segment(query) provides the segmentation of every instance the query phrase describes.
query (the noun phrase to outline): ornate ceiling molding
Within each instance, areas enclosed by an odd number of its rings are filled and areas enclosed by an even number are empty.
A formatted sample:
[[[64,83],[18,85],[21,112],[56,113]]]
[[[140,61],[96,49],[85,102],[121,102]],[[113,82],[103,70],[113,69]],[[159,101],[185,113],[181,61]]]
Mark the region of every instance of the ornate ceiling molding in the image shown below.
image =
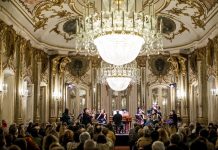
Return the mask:
[[[83,5],[82,0],[74,0],[75,4],[73,5],[71,2],[72,8],[68,7],[66,3],[73,0],[48,0],[47,1],[41,0],[35,0],[38,2],[35,4],[31,4],[31,9],[29,4],[23,2],[26,0],[21,0],[17,1],[7,1],[2,5],[0,7],[1,10],[0,15],[3,15],[2,19],[9,24],[13,24],[14,28],[18,34],[20,34],[28,40],[31,40],[31,44],[35,47],[42,49],[46,52],[50,50],[57,50],[61,54],[67,55],[70,51],[75,53],[77,51],[73,47],[73,34],[69,36],[67,32],[63,32],[63,27],[66,22],[67,18],[60,19],[64,13],[53,16],[57,19],[52,23],[49,21],[48,26],[45,26],[45,30],[41,28],[34,32],[30,26],[26,21],[20,20],[19,16],[25,17],[27,21],[34,25],[33,17],[26,9],[30,10],[33,15],[35,11],[39,6],[45,3],[49,3],[53,2],[54,5],[60,5],[64,1],[65,1],[65,5],[63,5],[69,12],[74,11],[73,8],[78,6],[82,7]],[[176,30],[168,35],[165,35],[167,43],[164,50],[169,50],[173,52],[177,51],[177,52],[181,49],[189,49],[195,47],[199,47],[206,44],[204,42],[208,37],[211,38],[212,34],[217,33],[217,26],[210,23],[210,19],[215,18],[217,15],[218,8],[211,4],[214,4],[214,0],[205,0],[205,3],[209,3],[211,1],[210,8],[206,9],[204,1],[197,2],[197,0],[193,0],[196,6],[201,5],[201,9],[200,10],[204,10],[204,15],[206,11],[206,17],[205,22],[212,25],[208,28],[207,26],[205,31],[201,30],[202,28],[197,27],[197,29],[193,28],[194,24],[190,27],[191,20],[184,20],[180,18],[180,16],[167,12],[167,9],[173,8],[171,3],[175,2],[180,4],[177,5],[183,6],[181,5],[187,6],[187,9],[183,11],[190,11],[192,8],[188,6],[188,2],[181,0],[172,1],[166,0],[161,0],[167,3],[161,12],[162,15],[172,20],[176,23]],[[181,43],[177,42],[180,36],[183,37],[188,34],[194,35],[200,39],[194,37],[192,41],[188,41]],[[53,36],[52,40],[47,40],[49,36]],[[65,44],[60,44],[57,42],[51,42],[53,41],[58,41]],[[175,39],[171,45],[169,40],[172,40]],[[14,11],[10,11],[10,8],[16,10]],[[194,12],[198,10],[197,8],[194,8]],[[13,12],[19,12],[18,14],[13,14]],[[79,15],[75,13],[75,17]],[[145,0],[144,5],[146,5],[146,0]],[[181,15],[185,18],[187,16]],[[216,22],[212,20],[212,23]],[[23,6],[25,3],[26,7]],[[210,13],[207,11],[210,10]]]
[[[167,12],[173,14],[171,15],[180,16],[190,17],[195,28],[199,27],[197,28],[205,29],[207,16],[208,15],[208,11],[210,10],[215,6],[218,1],[213,0],[209,1],[205,0],[204,1],[194,0],[177,0],[176,7],[173,8],[169,10],[167,10]],[[207,2],[211,4],[211,6],[209,10],[207,8],[205,5],[205,2]]]

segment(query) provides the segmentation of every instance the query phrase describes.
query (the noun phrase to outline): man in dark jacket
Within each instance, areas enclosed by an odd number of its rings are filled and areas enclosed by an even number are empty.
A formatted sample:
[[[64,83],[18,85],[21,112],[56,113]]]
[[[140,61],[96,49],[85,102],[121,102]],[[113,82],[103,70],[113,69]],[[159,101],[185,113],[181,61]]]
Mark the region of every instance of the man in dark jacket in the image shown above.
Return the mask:
[[[122,119],[122,115],[118,113],[120,112],[118,110],[117,112],[113,117],[113,121],[115,125],[116,130],[116,134],[117,132],[119,127],[119,133],[120,133],[122,129],[123,131]]]

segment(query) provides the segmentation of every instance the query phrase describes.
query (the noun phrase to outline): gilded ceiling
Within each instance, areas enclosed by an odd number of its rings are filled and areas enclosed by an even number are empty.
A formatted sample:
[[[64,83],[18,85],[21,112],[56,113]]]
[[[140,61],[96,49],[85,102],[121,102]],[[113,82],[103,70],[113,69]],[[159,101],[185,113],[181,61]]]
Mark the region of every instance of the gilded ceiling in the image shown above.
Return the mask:
[[[84,13],[85,7],[89,7],[85,4],[86,0],[29,0],[7,1],[0,1],[0,6],[3,10],[0,14],[1,18],[12,18],[10,19],[5,19],[10,24],[16,24],[18,28],[23,27],[20,30],[27,32],[26,35],[29,35],[29,39],[32,39],[32,43],[45,49],[57,50],[66,53],[70,50],[75,50],[75,41],[74,41],[76,29],[75,23],[79,21]],[[164,43],[164,47],[167,49],[179,47],[183,47],[187,48],[186,45],[190,45],[192,42],[200,40],[218,24],[218,0],[154,0],[156,13],[159,17],[163,19]],[[89,0],[90,5],[89,6],[90,12],[97,11],[98,13],[100,7],[98,3],[94,5],[92,0]],[[140,5],[137,5],[137,10],[141,11],[143,6],[145,13],[148,10],[147,5],[148,0],[143,0],[143,5],[141,0],[138,1],[141,1]],[[108,0],[104,0],[104,8],[108,8]]]

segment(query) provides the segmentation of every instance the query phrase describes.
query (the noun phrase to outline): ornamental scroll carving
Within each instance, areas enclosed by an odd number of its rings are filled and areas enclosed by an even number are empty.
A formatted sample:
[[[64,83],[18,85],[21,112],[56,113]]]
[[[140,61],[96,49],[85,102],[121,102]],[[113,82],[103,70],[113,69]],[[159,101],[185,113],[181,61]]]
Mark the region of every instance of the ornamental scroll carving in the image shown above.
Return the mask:
[[[174,73],[177,78],[178,78],[179,74],[183,74],[181,75],[184,76],[186,75],[186,60],[187,60],[186,58],[179,55],[175,56],[170,56],[167,60],[171,65],[171,69]]]
[[[32,48],[30,42],[31,41],[27,41],[25,50],[24,54],[25,56],[24,55],[25,59],[25,63],[26,67],[27,68],[31,67],[32,63]]]
[[[9,59],[11,56],[13,60],[14,57],[15,51],[15,40],[17,40],[16,36],[17,36],[15,31],[14,31],[12,26],[8,26],[4,36],[6,37],[4,37],[5,49],[5,54]]]
[[[52,59],[52,75],[55,76],[57,74],[58,70],[58,68],[59,62],[62,57],[60,56],[56,56],[56,57]]]

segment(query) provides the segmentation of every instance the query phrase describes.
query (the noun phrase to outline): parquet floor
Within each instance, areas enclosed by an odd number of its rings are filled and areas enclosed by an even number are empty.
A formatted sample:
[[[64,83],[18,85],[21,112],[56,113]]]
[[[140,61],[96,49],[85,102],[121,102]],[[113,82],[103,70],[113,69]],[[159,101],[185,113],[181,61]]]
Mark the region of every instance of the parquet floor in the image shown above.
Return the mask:
[[[130,150],[129,146],[115,146],[114,150]]]

